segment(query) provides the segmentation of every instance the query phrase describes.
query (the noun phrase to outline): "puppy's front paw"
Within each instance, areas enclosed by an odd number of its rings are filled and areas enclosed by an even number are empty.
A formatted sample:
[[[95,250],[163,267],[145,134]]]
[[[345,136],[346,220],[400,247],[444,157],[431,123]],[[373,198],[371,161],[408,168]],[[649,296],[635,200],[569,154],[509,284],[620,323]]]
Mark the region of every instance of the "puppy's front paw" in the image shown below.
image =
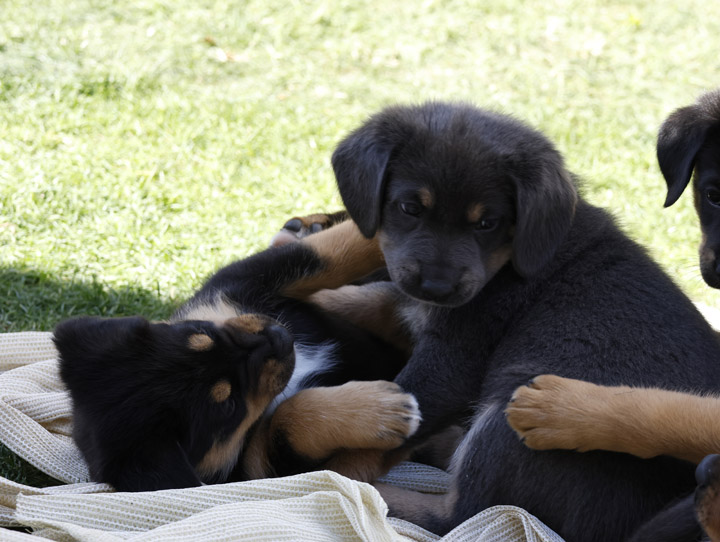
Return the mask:
[[[392,450],[402,445],[418,428],[421,418],[417,402],[413,396],[402,392],[400,387],[389,381],[352,381],[339,386],[303,389],[286,401],[280,404],[272,420],[274,430],[283,433],[286,440],[296,452],[309,458],[325,460],[338,450],[374,450],[378,452]]]
[[[372,381],[370,382],[351,382],[341,386],[347,389],[348,397],[353,395],[356,415],[353,425],[359,435],[363,435],[363,448],[368,448],[389,450],[399,446],[416,431],[422,419],[417,401],[413,395],[405,393],[397,384],[386,381]]]
[[[313,214],[302,217],[295,217],[287,221],[279,232],[272,238],[270,246],[280,246],[297,241],[312,234],[320,232],[348,219],[348,213],[344,210],[329,214],[319,213]]]
[[[592,433],[592,412],[586,411],[592,403],[591,398],[593,389],[598,387],[592,384],[551,375],[542,375],[533,379],[528,385],[517,388],[506,408],[507,421],[528,447],[541,450],[554,449],[577,449],[582,451],[587,449],[588,433]]]

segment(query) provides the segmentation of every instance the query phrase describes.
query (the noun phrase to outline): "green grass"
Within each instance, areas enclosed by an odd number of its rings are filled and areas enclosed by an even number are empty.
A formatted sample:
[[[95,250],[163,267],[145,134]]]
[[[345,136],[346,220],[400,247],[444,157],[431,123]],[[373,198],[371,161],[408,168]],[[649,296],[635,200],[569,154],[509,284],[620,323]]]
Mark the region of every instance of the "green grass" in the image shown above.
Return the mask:
[[[167,316],[216,267],[262,248],[289,215],[340,207],[328,159],[333,147],[346,132],[384,104],[439,98],[462,99],[517,115],[545,131],[565,154],[570,167],[584,178],[587,198],[613,211],[630,234],[646,246],[691,296],[720,307],[720,296],[704,287],[697,271],[696,250],[699,234],[688,194],[676,206],[663,211],[664,187],[653,150],[658,125],[669,112],[717,84],[720,3],[705,0],[667,1],[515,0],[393,2],[249,0],[243,3],[143,0],[118,4],[88,0],[49,0],[41,5],[19,0],[3,1],[0,34],[0,331],[49,330],[61,318],[79,314]],[[0,456],[0,474],[11,474],[10,462]]]

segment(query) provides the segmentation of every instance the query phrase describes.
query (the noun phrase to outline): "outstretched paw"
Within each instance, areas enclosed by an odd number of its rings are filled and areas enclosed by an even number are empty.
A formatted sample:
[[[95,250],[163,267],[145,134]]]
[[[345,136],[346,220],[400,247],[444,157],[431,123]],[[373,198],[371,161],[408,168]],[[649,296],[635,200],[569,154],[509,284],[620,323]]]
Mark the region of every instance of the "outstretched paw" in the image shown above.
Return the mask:
[[[297,241],[312,234],[320,232],[348,219],[349,216],[345,210],[329,214],[319,213],[309,215],[302,217],[295,217],[287,221],[279,232],[272,238],[270,246],[280,246]]]
[[[363,435],[364,442],[358,447],[389,450],[402,445],[406,439],[415,433],[422,419],[417,401],[413,395],[404,393],[398,384],[386,381],[373,381],[369,382],[351,382],[343,386],[348,387],[348,392],[356,396],[355,403],[359,416],[350,423],[355,426],[358,435]]]
[[[591,396],[595,385],[585,382],[549,375],[540,375],[527,384],[516,389],[506,409],[507,421],[528,447],[540,450],[555,449],[573,449],[584,450],[587,434],[593,430],[592,412],[587,410],[592,403]]]
[[[402,445],[418,428],[421,418],[417,401],[411,394],[404,393],[398,385],[387,381],[351,381],[340,386],[307,388],[300,391],[279,406],[273,418],[275,429],[284,433],[285,438],[295,451],[309,458],[326,459],[339,450],[372,450],[381,451],[392,450]]]

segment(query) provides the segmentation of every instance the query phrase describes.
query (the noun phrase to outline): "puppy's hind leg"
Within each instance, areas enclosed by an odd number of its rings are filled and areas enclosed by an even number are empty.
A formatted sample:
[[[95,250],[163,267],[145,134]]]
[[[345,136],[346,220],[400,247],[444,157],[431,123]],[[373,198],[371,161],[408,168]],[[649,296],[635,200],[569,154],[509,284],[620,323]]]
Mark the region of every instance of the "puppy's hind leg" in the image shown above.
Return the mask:
[[[375,485],[388,505],[392,516],[412,522],[434,533],[442,536],[467,518],[487,507],[490,502],[475,482],[466,479],[475,475],[473,469],[467,469],[468,458],[476,447],[486,425],[502,416],[502,403],[496,402],[480,408],[471,428],[467,433],[456,428],[449,428],[435,436],[451,440],[450,448],[454,450],[449,467],[452,477],[452,485],[447,494],[427,494],[398,488],[384,484]],[[471,502],[464,502],[458,497],[461,495]],[[459,490],[463,483],[470,486]]]
[[[334,289],[360,279],[385,266],[384,257],[377,238],[369,239],[364,237],[353,221],[348,220],[328,229],[302,239],[299,244],[309,249],[320,264],[314,272],[305,275],[282,288],[281,294],[287,297],[303,300],[322,289]]]
[[[378,483],[374,485],[389,506],[389,515],[405,520],[420,526],[431,532],[440,535],[446,534],[452,527],[450,522],[457,495],[454,491],[446,494],[429,494],[396,487],[391,485]]]

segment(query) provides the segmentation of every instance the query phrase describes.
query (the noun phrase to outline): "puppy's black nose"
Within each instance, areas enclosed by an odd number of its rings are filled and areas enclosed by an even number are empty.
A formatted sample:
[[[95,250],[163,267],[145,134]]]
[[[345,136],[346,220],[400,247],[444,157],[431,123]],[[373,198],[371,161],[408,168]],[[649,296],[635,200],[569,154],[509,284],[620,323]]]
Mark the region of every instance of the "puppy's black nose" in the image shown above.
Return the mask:
[[[282,358],[286,357],[292,353],[294,345],[294,339],[290,332],[283,326],[276,324],[271,324],[264,330],[271,343],[275,351],[277,357]]]
[[[696,469],[695,474],[697,485],[704,486],[710,483],[714,474],[716,473],[718,466],[718,460],[720,455],[716,454],[712,454],[705,457],[699,464]]]
[[[420,288],[423,294],[435,299],[441,299],[450,295],[454,290],[454,285],[449,281],[434,279],[425,279],[420,283]]]

